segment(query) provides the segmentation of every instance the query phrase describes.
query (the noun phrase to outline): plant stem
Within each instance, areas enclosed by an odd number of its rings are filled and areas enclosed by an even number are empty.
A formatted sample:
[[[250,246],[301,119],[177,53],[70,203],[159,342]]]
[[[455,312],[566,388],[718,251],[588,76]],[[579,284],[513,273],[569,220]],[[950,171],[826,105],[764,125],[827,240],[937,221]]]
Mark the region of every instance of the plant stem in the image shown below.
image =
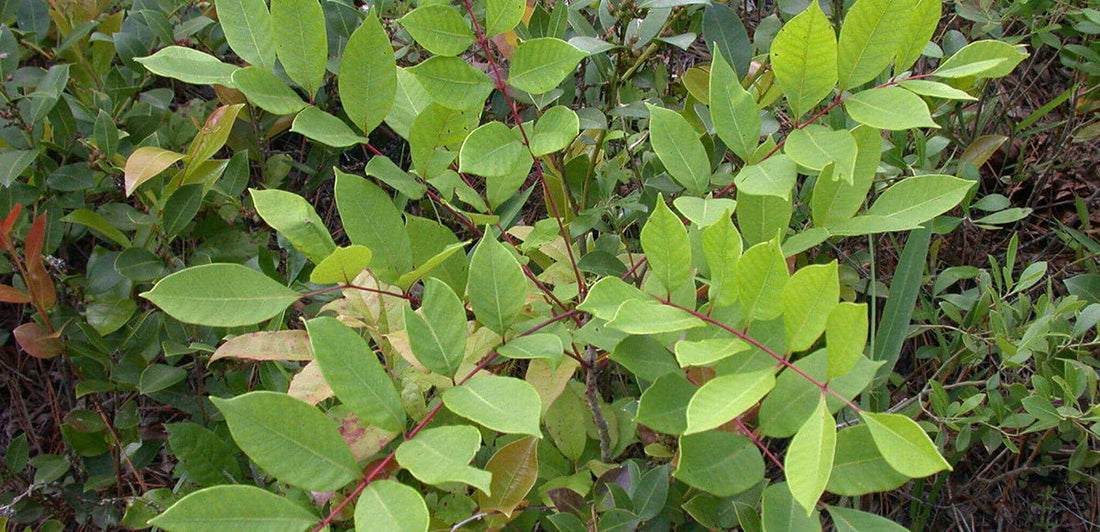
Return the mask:
[[[585,394],[600,440],[601,461],[609,462],[614,458],[611,454],[611,441],[609,427],[600,404],[600,395],[597,381],[598,367],[596,363],[596,351],[594,346],[588,345],[586,353],[587,368],[585,372]]]

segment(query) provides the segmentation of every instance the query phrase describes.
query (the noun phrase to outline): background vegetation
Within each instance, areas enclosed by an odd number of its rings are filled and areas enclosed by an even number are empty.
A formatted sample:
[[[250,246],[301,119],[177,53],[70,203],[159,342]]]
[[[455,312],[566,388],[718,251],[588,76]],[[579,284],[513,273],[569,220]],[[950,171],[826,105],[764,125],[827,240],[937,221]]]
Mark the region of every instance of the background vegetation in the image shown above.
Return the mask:
[[[364,490],[411,522],[436,530],[495,528],[577,530],[814,529],[803,508],[824,510],[826,527],[872,530],[861,510],[916,530],[1091,529],[1100,526],[1097,324],[1100,320],[1100,156],[1100,12],[1083,1],[997,0],[912,3],[904,19],[929,30],[918,47],[877,66],[842,65],[840,79],[783,76],[784,29],[815,16],[843,36],[855,3],[539,2],[518,11],[508,2],[271,2],[271,43],[244,38],[257,2],[14,0],[0,3],[0,248],[0,374],[6,395],[0,417],[0,523],[12,531],[141,528],[185,497],[231,485],[263,488],[238,500],[301,515],[273,529],[369,529]],[[835,467],[859,437],[871,443],[859,410],[914,419],[930,437],[924,469],[901,472],[889,456],[878,456],[881,485],[847,487]],[[248,412],[343,436],[353,467],[325,481],[295,457],[255,449],[236,417]],[[692,415],[694,387],[740,377],[717,395],[763,386],[765,391],[728,417]],[[374,383],[383,396],[362,404],[339,378],[348,351],[385,364]],[[896,89],[920,102],[915,112],[870,116],[850,102],[859,90]],[[859,309],[804,338],[789,323],[797,309],[834,290],[826,308]],[[777,313],[744,304],[766,267],[811,289],[763,292]],[[537,390],[534,415],[492,416],[463,393],[507,391],[487,403],[523,409],[524,386]],[[252,286],[264,301],[222,308],[178,303],[196,294],[222,301]],[[747,378],[735,361],[771,352],[794,361]],[[735,463],[745,486],[709,469],[720,449],[757,458]],[[826,466],[811,474],[790,458],[825,445],[837,424]],[[941,192],[952,197],[906,220],[897,216],[904,206]],[[830,214],[820,198],[858,188],[845,215]],[[408,454],[417,441],[453,457],[424,465]],[[448,326],[459,348],[433,347],[417,339]],[[498,490],[501,473],[533,464],[537,473]],[[519,299],[517,308],[488,304],[487,288]],[[810,406],[794,422],[774,410],[784,402]],[[837,362],[834,345],[857,342],[851,364]],[[189,531],[184,503],[164,527]],[[741,279],[723,280],[718,264],[740,264]],[[798,149],[800,140],[837,142],[818,152]],[[956,55],[977,40],[1003,47]],[[758,135],[729,130],[754,119]],[[785,178],[752,180],[749,167]],[[700,319],[695,330],[666,324]]]

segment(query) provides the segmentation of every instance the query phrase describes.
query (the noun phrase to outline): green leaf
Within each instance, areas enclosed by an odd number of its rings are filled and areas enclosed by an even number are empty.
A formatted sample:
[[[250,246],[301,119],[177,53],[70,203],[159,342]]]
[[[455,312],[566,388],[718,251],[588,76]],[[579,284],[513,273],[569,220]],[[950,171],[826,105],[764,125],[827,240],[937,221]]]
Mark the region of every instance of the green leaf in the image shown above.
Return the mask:
[[[922,478],[944,470],[952,469],[946,460],[940,455],[932,441],[920,426],[910,418],[900,414],[874,413],[863,411],[861,416],[870,431],[876,445],[888,464],[896,471],[911,478]]]
[[[268,70],[255,66],[251,66],[235,71],[232,75],[232,79],[237,88],[255,105],[266,111],[280,115],[294,114],[309,106],[297,94],[280,79]]]
[[[784,459],[785,476],[792,496],[806,511],[807,515],[812,513],[818,500],[824,491],[832,469],[837,437],[835,421],[829,412],[824,396],[820,396],[817,408],[793,437]]]
[[[447,255],[442,261],[430,268],[432,276],[445,282],[457,293],[465,293],[468,268],[466,253],[450,252],[456,245],[464,247],[466,242],[460,243],[453,231],[436,221],[410,215],[406,215],[406,233],[418,235],[416,241],[412,243],[412,256],[414,264],[418,265],[417,270],[433,264],[441,255]]]
[[[591,286],[585,299],[577,306],[578,310],[586,312],[599,319],[608,321],[614,318],[620,306],[628,300],[650,301],[651,296],[616,277],[603,277]]]
[[[505,176],[522,160],[529,157],[519,133],[498,121],[491,121],[472,131],[463,143],[459,157],[460,163],[458,171],[488,177]]]
[[[275,68],[276,57],[271,17],[266,3],[262,0],[215,0],[217,17],[228,44],[240,58],[268,72]]]
[[[298,505],[285,498],[253,486],[243,485],[224,485],[211,487],[190,493],[175,503],[165,512],[149,520],[149,524],[171,532],[204,532],[214,529],[245,529],[258,532],[300,532],[318,522],[319,518],[309,510]]]
[[[703,11],[702,26],[703,40],[715,58],[715,62],[712,66],[711,79],[712,89],[710,93],[712,98],[711,103],[714,104],[713,77],[717,69],[718,58],[722,57],[722,63],[732,67],[731,72],[735,79],[748,74],[753,52],[753,47],[745,27],[736,9],[724,4],[711,3],[706,5]]]
[[[689,485],[719,497],[728,497],[747,490],[762,480],[764,475],[764,463],[760,452],[750,439],[744,436],[720,431],[712,431],[699,434],[689,435],[681,437],[679,442],[680,460],[674,476]]]
[[[498,432],[518,434],[528,434],[542,438],[539,424],[541,408],[541,399],[532,385],[521,379],[491,375],[475,376],[464,384],[449,389],[443,393],[442,400],[446,407],[457,415],[471,420]]]
[[[555,362],[561,359],[564,353],[564,346],[561,339],[558,335],[546,333],[538,333],[516,338],[497,348],[498,355],[514,359],[548,359]]]
[[[338,90],[343,108],[349,119],[366,136],[386,118],[394,104],[397,85],[397,70],[393,49],[388,35],[377,18],[377,14],[372,11],[350,37],[345,45],[339,65]]]
[[[164,274],[164,266],[159,257],[144,248],[132,247],[122,251],[115,260],[114,265],[117,272],[124,277],[133,281],[150,281]]]
[[[420,114],[432,101],[431,97],[424,89],[418,80],[404,68],[396,67],[396,89],[393,104],[385,119],[386,124],[397,134],[406,139],[410,139],[410,129],[416,116]]]
[[[838,77],[836,36],[832,27],[816,0],[813,0],[807,8],[784,25],[772,41],[769,54],[776,79],[783,91],[796,117],[802,116],[828,95],[835,87]]]
[[[776,240],[758,244],[746,250],[737,263],[734,274],[734,281],[737,285],[740,302],[746,321],[774,319],[783,313],[782,291],[789,278],[787,266],[781,248]]]
[[[775,388],[761,404],[759,416],[761,433],[771,437],[784,438],[794,435],[810,416],[822,389],[802,375],[788,369],[779,374]],[[866,388],[874,378],[876,372],[882,363],[873,362],[865,357],[860,357],[853,369],[843,376],[828,381],[829,388],[844,398],[851,400]],[[827,351],[818,350],[794,362],[794,366],[818,382],[827,381],[828,366]],[[829,393],[827,399],[831,412],[836,412],[847,406],[844,402]]]
[[[238,264],[215,263],[192,267],[172,274],[162,279],[151,290],[140,294],[175,318],[183,322],[199,325],[223,327],[233,327],[251,325],[274,317],[300,298],[299,294],[257,271]]]
[[[472,254],[470,261],[470,274],[468,284],[468,289],[470,304],[479,321],[494,332],[503,335],[519,316],[524,305],[526,293],[526,281],[520,265],[514,256],[487,231],[486,234]]]
[[[355,479],[359,472],[356,461],[334,422],[313,406],[282,393],[256,390],[230,399],[209,398],[225,417],[235,443],[258,465],[284,482],[314,491],[330,491],[338,489]]]
[[[680,114],[670,110],[647,104],[650,115],[650,134],[652,147],[670,175],[679,183],[693,193],[700,195],[707,191],[710,183],[710,162],[698,134]]]
[[[331,147],[347,147],[367,143],[368,139],[358,135],[341,119],[313,106],[309,106],[297,114],[292,124],[291,131],[301,134],[306,137]]]
[[[751,349],[751,345],[741,339],[733,338],[716,338],[696,341],[682,340],[676,343],[675,350],[677,360],[681,367],[696,366],[708,366],[726,358]]]
[[[797,165],[788,155],[777,154],[759,163],[744,166],[737,175],[734,180],[739,193],[758,195],[775,196],[787,201],[791,200],[791,192],[797,180]]]
[[[272,0],[270,9],[275,51],[288,77],[306,91],[311,101],[323,83],[328,55],[327,32],[322,8],[318,0]]]
[[[686,329],[706,326],[704,322],[700,319],[683,310],[653,301],[629,300],[621,305],[612,320],[608,322],[605,326],[630,334],[638,335],[680,331]]]
[[[370,249],[364,246],[352,244],[348,246],[335,248],[331,254],[319,262],[314,268],[310,275],[310,282],[318,284],[331,284],[344,283],[349,284],[371,263],[372,253]]]
[[[267,224],[284,236],[293,246],[316,265],[333,253],[336,247],[326,227],[311,205],[299,195],[277,189],[265,190],[249,189],[257,212]]]
[[[811,169],[820,171],[830,164],[835,164],[831,179],[840,179],[851,185],[858,156],[858,145],[853,135],[847,130],[832,130],[826,127],[813,124],[793,131],[788,136],[784,145],[784,152],[800,165]]]
[[[408,306],[404,307],[405,321],[411,348],[418,361],[433,372],[452,378],[458,370],[465,356],[467,331],[466,312],[461,301],[451,288],[438,279],[427,279],[425,283],[424,296],[419,314],[414,313]]]
[[[364,489],[357,500],[355,507],[355,529],[360,532],[428,532],[430,518],[426,503],[418,492],[412,488],[394,480],[374,480]]]
[[[958,77],[997,78],[1007,76],[1013,69],[1029,55],[1022,44],[1014,46],[1004,41],[992,40],[983,40],[971,43],[961,49],[949,58],[943,61],[933,74],[939,77]]]
[[[812,210],[814,224],[820,227],[832,222],[847,220],[857,213],[865,201],[877,171],[882,149],[882,140],[879,130],[864,126],[859,126],[851,131],[858,147],[856,160],[851,183],[831,178],[824,169],[813,187]]]
[[[918,60],[934,34],[940,21],[942,12],[942,0],[916,0],[906,20],[905,28],[897,52],[894,71],[896,75],[907,70]]]
[[[419,480],[428,484],[436,485],[447,482],[462,482],[491,495],[492,474],[468,465],[477,453],[481,444],[481,437],[478,429],[470,425],[454,425],[423,430],[416,437],[401,444],[396,451],[396,458],[399,464]]]
[[[808,515],[805,511],[794,499],[787,483],[783,482],[769,485],[764,491],[761,506],[761,522],[763,532],[821,532],[821,527],[819,513],[815,510]]]
[[[681,372],[672,372],[664,375],[655,380],[642,394],[640,398],[635,422],[659,432],[676,435],[682,434],[687,427],[686,413],[688,404],[697,389]]]
[[[908,482],[909,478],[897,472],[889,466],[879,451],[866,425],[861,424],[838,431],[837,448],[832,472],[826,489],[832,493],[845,496],[857,496],[869,493],[889,491],[897,488]]]
[[[0,185],[6,188],[10,186],[35,160],[39,152],[36,150],[8,150],[0,153]],[[132,191],[130,175],[130,163],[128,159],[126,172],[127,196]],[[166,163],[163,167],[155,172],[158,173],[168,166],[175,162],[176,159]],[[165,150],[160,150],[169,153],[175,153]],[[139,151],[144,148],[138,148]]]
[[[741,191],[738,195],[737,225],[741,232],[745,245],[750,246],[774,239],[776,235],[785,233],[787,229],[793,213],[792,200],[770,195],[756,195]]]
[[[364,170],[366,174],[376,178],[410,199],[419,200],[425,195],[427,187],[415,179],[385,156],[373,156],[367,164]]]
[[[77,209],[62,217],[60,221],[82,225],[97,232],[111,241],[127,249],[132,246],[130,239],[118,229],[112,225],[98,213],[89,209]]]
[[[787,338],[787,349],[792,352],[802,351],[811,347],[825,330],[828,316],[839,301],[840,287],[836,260],[824,265],[809,265],[798,270],[788,281],[782,290],[783,314]]]
[[[668,208],[662,195],[659,195],[652,213],[641,231],[640,240],[650,268],[656,278],[668,293],[674,292],[691,280],[691,248],[686,229],[680,219]]]
[[[93,138],[96,144],[97,149],[106,157],[111,157],[116,154],[119,142],[119,131],[111,115],[104,110],[100,109],[96,117],[93,129]],[[9,170],[9,172],[21,173],[27,165],[17,166],[17,169]],[[3,182],[3,178],[0,178],[0,182]],[[9,183],[4,183],[5,187]]]
[[[176,152],[150,146],[143,146],[133,151],[126,161],[124,172],[125,191],[127,196],[131,195],[138,186],[155,177],[179,160],[183,159],[185,155]],[[4,157],[0,158],[0,163],[9,162],[6,155],[24,152],[6,152]],[[17,177],[21,170],[12,176]]]
[[[396,282],[397,286],[406,292],[414,283],[432,272],[438,267],[446,263],[453,257],[457,259],[459,263],[465,266],[465,255],[456,253],[466,246],[469,242],[456,242],[446,246],[436,254],[420,261],[420,265],[412,271],[400,276]]]
[[[134,59],[154,74],[179,80],[189,84],[200,85],[212,85],[217,84],[233,88],[233,83],[231,77],[238,67],[224,63],[213,56],[193,49],[176,46],[168,46],[150,56]]]
[[[542,113],[539,117],[530,133],[530,143],[529,147],[532,155],[539,157],[565,149],[579,135],[579,117],[573,110],[563,106],[555,106]]]
[[[306,321],[306,326],[314,356],[326,381],[340,401],[364,421],[391,432],[399,432],[405,427],[405,412],[401,398],[388,374],[369,345],[358,333],[334,318],[320,317]]]
[[[709,79],[709,88],[711,117],[716,133],[735,154],[743,160],[749,160],[759,143],[762,123],[762,119],[754,97],[745,90],[741,84],[738,75],[719,52],[714,58]],[[720,4],[713,4],[705,9],[716,7],[729,8]]]
[[[707,197],[703,198],[691,196],[679,196],[673,200],[673,204],[682,215],[697,226],[702,227],[711,226],[722,219],[730,220],[732,214],[736,208],[736,201],[731,199]]]
[[[838,532],[906,532],[908,529],[884,517],[853,509],[834,506],[828,506],[827,509]]]
[[[833,379],[847,374],[856,364],[863,352],[867,342],[868,324],[867,305],[863,303],[842,302],[835,306],[828,315],[825,333],[829,365],[828,378]]]
[[[553,90],[569,75],[573,73],[580,61],[587,57],[587,53],[560,39],[544,37],[522,41],[514,51],[509,70],[508,84],[530,94],[542,94]]]
[[[419,44],[434,55],[449,56],[456,56],[464,52],[475,40],[467,22],[456,8],[446,5],[432,4],[419,7],[409,12],[397,20]]]
[[[736,280],[736,265],[742,254],[742,239],[728,214],[703,230],[702,235],[703,253],[709,269],[710,279],[709,297],[712,304],[716,307],[730,306],[736,302],[738,295],[738,286]]]
[[[758,403],[775,385],[774,369],[767,369],[759,371],[720,376],[708,381],[695,393],[687,407],[687,428],[684,434],[693,434],[716,428],[739,416]]]
[[[855,94],[846,100],[844,104],[852,119],[860,123],[876,128],[897,131],[914,128],[925,127],[936,128],[940,127],[931,117],[926,103],[918,96],[899,87],[891,86],[866,90]]]
[[[956,206],[965,196],[975,182],[946,175],[931,174],[906,178],[887,189],[870,208],[865,215],[825,226],[833,235],[856,235],[878,232],[908,230],[913,229]]]
[[[414,75],[424,89],[436,103],[453,110],[480,108],[493,89],[491,82],[485,73],[475,69],[464,60],[456,57],[434,56],[406,70]]]
[[[629,336],[621,341],[614,347],[610,358],[623,366],[632,373],[645,380],[654,381],[667,374],[673,373],[682,374],[681,370],[672,354],[659,342],[648,336]]]
[[[185,422],[166,424],[172,453],[177,457],[189,476],[196,482],[204,486],[231,484],[236,479],[241,478],[237,449],[212,431],[195,423]]]
[[[886,69],[894,59],[900,47],[905,41],[909,19],[915,0],[858,0],[846,11],[841,29],[837,51],[839,80],[841,88],[852,88],[874,79]]]
[[[512,31],[522,20],[526,5],[523,0],[486,0],[485,15],[485,36],[490,38],[502,33]]]
[[[337,206],[345,232],[352,243],[368,247],[374,254],[374,272],[378,278],[386,282],[391,282],[413,268],[411,243],[400,213],[394,205],[390,197],[377,186],[363,178],[334,169],[336,180],[334,188]]]
[[[525,437],[503,446],[492,456],[486,465],[486,470],[493,474],[492,495],[478,494],[478,503],[480,511],[496,511],[510,518],[538,480],[538,438]]]

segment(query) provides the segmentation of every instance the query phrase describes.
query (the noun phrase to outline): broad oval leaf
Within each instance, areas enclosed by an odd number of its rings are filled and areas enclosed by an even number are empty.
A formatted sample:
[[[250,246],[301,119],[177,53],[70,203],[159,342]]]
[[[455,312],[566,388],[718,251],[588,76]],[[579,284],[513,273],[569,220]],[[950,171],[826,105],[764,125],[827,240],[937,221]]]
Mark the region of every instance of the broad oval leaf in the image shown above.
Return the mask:
[[[336,180],[334,188],[340,218],[346,234],[352,243],[368,247],[373,253],[372,270],[382,281],[392,282],[413,268],[412,247],[401,213],[394,205],[392,199],[380,188],[366,179],[334,169]]]
[[[279,115],[285,115],[297,113],[308,106],[295,92],[280,79],[268,70],[255,66],[251,66],[235,71],[232,76],[233,82],[242,93],[254,104],[264,110]]]
[[[393,480],[377,480],[370,483],[358,497],[355,507],[355,529],[361,532],[427,532],[430,520],[428,509],[421,495],[413,488]]]
[[[656,201],[655,208],[642,229],[640,239],[648,263],[654,275],[668,293],[673,292],[691,280],[691,247],[684,224],[666,205],[663,195],[659,195]]]
[[[127,196],[131,195],[135,189],[143,183],[155,177],[176,162],[184,158],[185,154],[150,146],[137,148],[128,158],[124,170],[125,191]]]
[[[908,20],[916,0],[857,0],[845,13],[838,44],[838,72],[841,88],[855,87],[873,79],[883,72],[894,59],[906,36],[908,24],[900,22]]]
[[[386,118],[394,104],[397,87],[397,70],[393,49],[388,35],[372,11],[349,38],[341,58],[337,86],[343,108],[349,119],[364,135],[368,134]]]
[[[961,49],[949,58],[943,61],[934,73],[938,77],[955,77],[972,76],[980,78],[994,78],[1006,76],[1021,62],[1029,55],[1022,45],[1014,46],[1003,41],[993,40],[983,40],[971,43]]]
[[[898,47],[894,71],[896,76],[909,69],[919,58],[937,29],[942,13],[942,0],[916,0],[907,20],[905,34]]]
[[[742,77],[748,73],[753,53],[753,47],[745,27],[736,9],[725,4],[717,3],[710,3],[703,9],[702,26],[702,34],[705,43],[715,58],[717,64],[717,57],[722,57],[725,64],[732,68],[731,72],[737,77]],[[712,81],[714,73],[717,69],[717,65],[712,65]],[[712,89],[711,94],[713,99],[714,92]]]
[[[330,491],[338,489],[355,479],[359,472],[355,459],[333,421],[314,407],[285,394],[266,391],[254,391],[229,399],[209,398],[225,417],[234,441],[254,462],[284,482],[314,491]]]
[[[487,177],[497,177],[506,175],[523,159],[530,158],[523,145],[523,140],[519,133],[498,121],[491,121],[470,132],[462,145],[459,156],[459,171]]]
[[[710,278],[709,298],[713,306],[720,307],[733,305],[738,297],[738,286],[736,282],[736,265],[743,252],[743,244],[742,239],[728,213],[702,231],[702,244],[704,256],[709,270]]]
[[[706,382],[692,397],[687,408],[687,427],[684,434],[694,434],[719,427],[745,412],[760,401],[775,385],[776,381],[773,368],[759,371],[720,376]]]
[[[823,170],[830,164],[835,164],[831,179],[840,179],[849,184],[853,182],[853,175],[858,157],[858,145],[853,135],[847,130],[832,130],[823,126],[812,124],[803,128],[792,131],[787,138],[784,147],[784,152],[800,165],[815,170]]]
[[[775,196],[789,202],[791,198],[791,192],[797,182],[797,165],[792,158],[785,154],[778,154],[758,163],[744,166],[738,173],[734,180],[739,193],[760,196]]]
[[[466,312],[461,301],[451,288],[443,282],[433,278],[425,281],[424,296],[420,311],[423,317],[413,312],[409,307],[405,307],[405,322],[409,337],[410,346],[417,360],[431,371],[449,377],[453,377],[464,360],[467,337]]]
[[[487,231],[486,234],[472,254],[470,261],[470,271],[467,289],[472,309],[480,322],[490,329],[503,336],[510,326],[519,316],[524,304],[526,291],[526,282],[521,266],[512,254]]]
[[[927,104],[918,96],[900,87],[890,86],[866,90],[855,94],[846,100],[844,104],[852,119],[860,123],[876,128],[897,131],[922,127],[937,128],[941,127],[931,118]]]
[[[272,318],[299,299],[298,293],[257,271],[238,264],[216,263],[188,268],[172,274],[159,281],[151,290],[140,294],[178,320],[190,324],[223,327],[233,327],[251,325]]]
[[[829,365],[828,378],[833,379],[847,374],[856,364],[863,352],[867,342],[868,324],[867,305],[863,303],[841,302],[831,310],[826,321],[826,345]]]
[[[327,33],[323,10],[318,0],[272,0],[270,9],[274,43],[276,54],[288,77],[297,84],[305,89],[311,101],[323,83],[328,56]]]
[[[358,333],[334,318],[321,317],[308,320],[306,324],[314,356],[328,384],[339,399],[345,405],[361,419],[371,424],[392,432],[398,432],[404,428],[406,416],[402,400],[391,379],[368,344]]]
[[[612,320],[608,322],[606,326],[632,335],[644,335],[678,331],[705,326],[705,322],[685,311],[668,305],[664,305],[652,300],[640,300],[632,299],[622,303]]]
[[[499,355],[514,359],[545,359],[556,361],[562,358],[564,351],[564,346],[560,337],[556,334],[544,333],[537,333],[515,338],[496,349]]]
[[[688,403],[698,388],[688,380],[682,372],[672,372],[657,378],[642,394],[639,401],[637,414],[635,418],[636,422],[656,431],[668,434],[678,435],[683,433],[687,427],[686,411]]]
[[[358,135],[341,119],[314,106],[308,106],[296,115],[291,127],[291,131],[331,147],[347,147],[369,142],[368,139]]]
[[[485,37],[493,37],[499,34],[511,31],[521,22],[527,4],[522,0],[487,0],[485,4]]]
[[[836,260],[824,265],[809,265],[798,270],[788,281],[782,290],[783,314],[787,338],[787,349],[792,352],[802,351],[810,348],[825,330],[829,314],[839,302],[840,290],[838,270]]]
[[[479,430],[472,425],[455,425],[422,430],[416,437],[401,444],[395,452],[398,463],[419,480],[428,484],[436,485],[447,482],[463,482],[491,495],[492,474],[468,465],[482,444]]]
[[[293,246],[315,264],[319,264],[336,250],[336,246],[326,227],[311,205],[302,197],[293,193],[276,189],[263,190],[251,189],[250,193],[257,212],[267,224],[284,236]]]
[[[564,149],[576,138],[579,132],[579,116],[571,109],[564,106],[555,106],[542,113],[529,133],[530,137],[530,143],[529,148],[532,155],[538,157]]]
[[[227,42],[237,55],[249,63],[269,72],[275,68],[276,56],[271,19],[267,4],[264,0],[215,0],[215,4],[218,20]]]
[[[694,194],[703,194],[709,186],[711,176],[709,159],[696,131],[692,127],[679,113],[666,109],[647,104],[650,115],[650,133],[652,147],[670,175],[679,183]]]
[[[342,283],[349,284],[370,264],[373,254],[371,250],[365,246],[353,244],[348,246],[335,248],[332,253],[319,262],[314,268],[310,275],[310,282],[320,284],[327,284]]]
[[[752,349],[749,343],[737,338],[714,338],[697,341],[683,340],[676,343],[675,350],[677,360],[682,367],[695,366],[708,366],[734,355]]]
[[[821,396],[816,409],[794,436],[784,458],[785,477],[793,498],[805,509],[807,514],[812,513],[828,482],[834,459],[837,435],[835,421],[830,414],[825,397]]]
[[[744,252],[735,267],[734,280],[738,288],[738,297],[746,320],[769,320],[781,315],[783,308],[781,293],[789,278],[788,270],[781,248],[775,240],[755,245]]]
[[[560,39],[544,37],[525,40],[515,49],[509,69],[508,84],[531,94],[543,94],[555,88],[570,74],[574,71],[581,60],[587,57],[587,53]]]
[[[533,487],[538,477],[538,437],[525,437],[501,447],[490,459],[484,468],[492,475],[492,495],[478,494],[479,507],[481,511],[497,511],[509,519]]]
[[[681,437],[679,443],[680,457],[678,466],[674,473],[675,477],[689,485],[719,497],[728,497],[747,490],[763,479],[765,467],[760,451],[748,437],[721,431],[712,431],[703,433]]]
[[[808,516],[805,511],[794,499],[786,481],[769,485],[764,491],[761,506],[761,523],[763,532],[821,532],[822,528],[818,511],[814,510]]]
[[[197,50],[178,46],[168,46],[150,56],[134,59],[154,74],[179,80],[193,85],[212,85],[216,84],[230,87],[234,87],[231,77],[238,67],[224,63],[213,56]]]
[[[801,116],[811,109],[833,90],[838,80],[837,53],[837,43],[834,30],[822,11],[817,0],[813,0],[807,8],[784,25],[772,42],[769,53],[775,76],[796,116]]]
[[[314,513],[285,498],[257,487],[245,485],[223,485],[211,487],[190,493],[175,503],[166,511],[150,520],[149,524],[171,532],[206,532],[213,528],[226,530],[233,529],[245,529],[258,532],[300,532],[320,520]]]
[[[456,56],[464,52],[475,40],[468,23],[459,12],[453,6],[438,4],[420,5],[397,20],[420,45],[433,54],[445,56]]]
[[[244,334],[233,338],[224,343],[210,356],[209,363],[225,358],[233,358],[243,360],[269,360],[302,361],[314,360],[307,332],[299,330],[284,330],[282,331],[267,331]]]
[[[444,107],[455,110],[479,108],[493,90],[493,86],[485,73],[475,69],[464,60],[456,57],[434,56],[406,70],[413,74],[433,100]]]
[[[449,389],[443,393],[442,399],[445,406],[454,413],[498,432],[526,434],[541,437],[539,426],[541,407],[541,400],[537,392],[531,384],[516,378],[491,375],[475,376],[464,384]]]
[[[759,143],[762,123],[760,111],[753,96],[744,89],[736,72],[726,61],[725,57],[720,52],[715,55],[709,80],[710,107],[712,123],[717,134],[730,149],[743,160],[749,160]],[[715,4],[706,8],[714,7],[729,8],[720,4]]]
[[[877,515],[853,509],[834,506],[828,506],[827,509],[838,532],[906,532],[908,529],[884,517]]]
[[[869,430],[877,447],[888,464],[898,472],[911,478],[920,478],[932,475],[940,471],[953,469],[940,454],[931,440],[915,421],[901,414],[875,413],[863,411],[861,415]]]
[[[857,496],[865,494],[893,490],[908,482],[909,478],[890,467],[879,451],[866,425],[860,424],[839,431],[837,437],[836,453],[831,474],[826,488],[829,492],[845,496]]]

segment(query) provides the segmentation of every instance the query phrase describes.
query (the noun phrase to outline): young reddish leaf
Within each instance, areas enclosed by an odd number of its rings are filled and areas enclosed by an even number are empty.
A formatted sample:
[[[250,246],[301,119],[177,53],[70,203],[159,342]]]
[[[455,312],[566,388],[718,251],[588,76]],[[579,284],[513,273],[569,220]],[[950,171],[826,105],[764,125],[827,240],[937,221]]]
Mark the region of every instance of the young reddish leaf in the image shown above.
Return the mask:
[[[35,306],[42,310],[49,310],[56,304],[56,291],[52,281],[40,260],[32,261],[26,261],[27,277],[26,281],[31,298]]]
[[[33,357],[43,359],[53,358],[61,354],[64,347],[58,337],[59,333],[50,334],[36,322],[28,322],[17,327],[12,331],[17,342],[21,348]]]
[[[492,474],[491,495],[478,492],[478,500],[482,511],[497,511],[510,518],[515,510],[523,501],[534,485],[538,475],[538,459],[537,455],[538,439],[534,437],[525,437],[503,447],[496,452],[484,468]]]
[[[8,235],[22,211],[22,204],[16,203],[12,208],[0,227],[0,231],[4,236]]]
[[[7,303],[22,304],[29,303],[31,300],[30,296],[20,290],[8,285],[0,285],[0,302]]]
[[[45,237],[46,223],[45,214],[41,214],[33,222],[26,236],[24,246],[24,258],[27,263],[39,262],[41,258],[41,253]]]

